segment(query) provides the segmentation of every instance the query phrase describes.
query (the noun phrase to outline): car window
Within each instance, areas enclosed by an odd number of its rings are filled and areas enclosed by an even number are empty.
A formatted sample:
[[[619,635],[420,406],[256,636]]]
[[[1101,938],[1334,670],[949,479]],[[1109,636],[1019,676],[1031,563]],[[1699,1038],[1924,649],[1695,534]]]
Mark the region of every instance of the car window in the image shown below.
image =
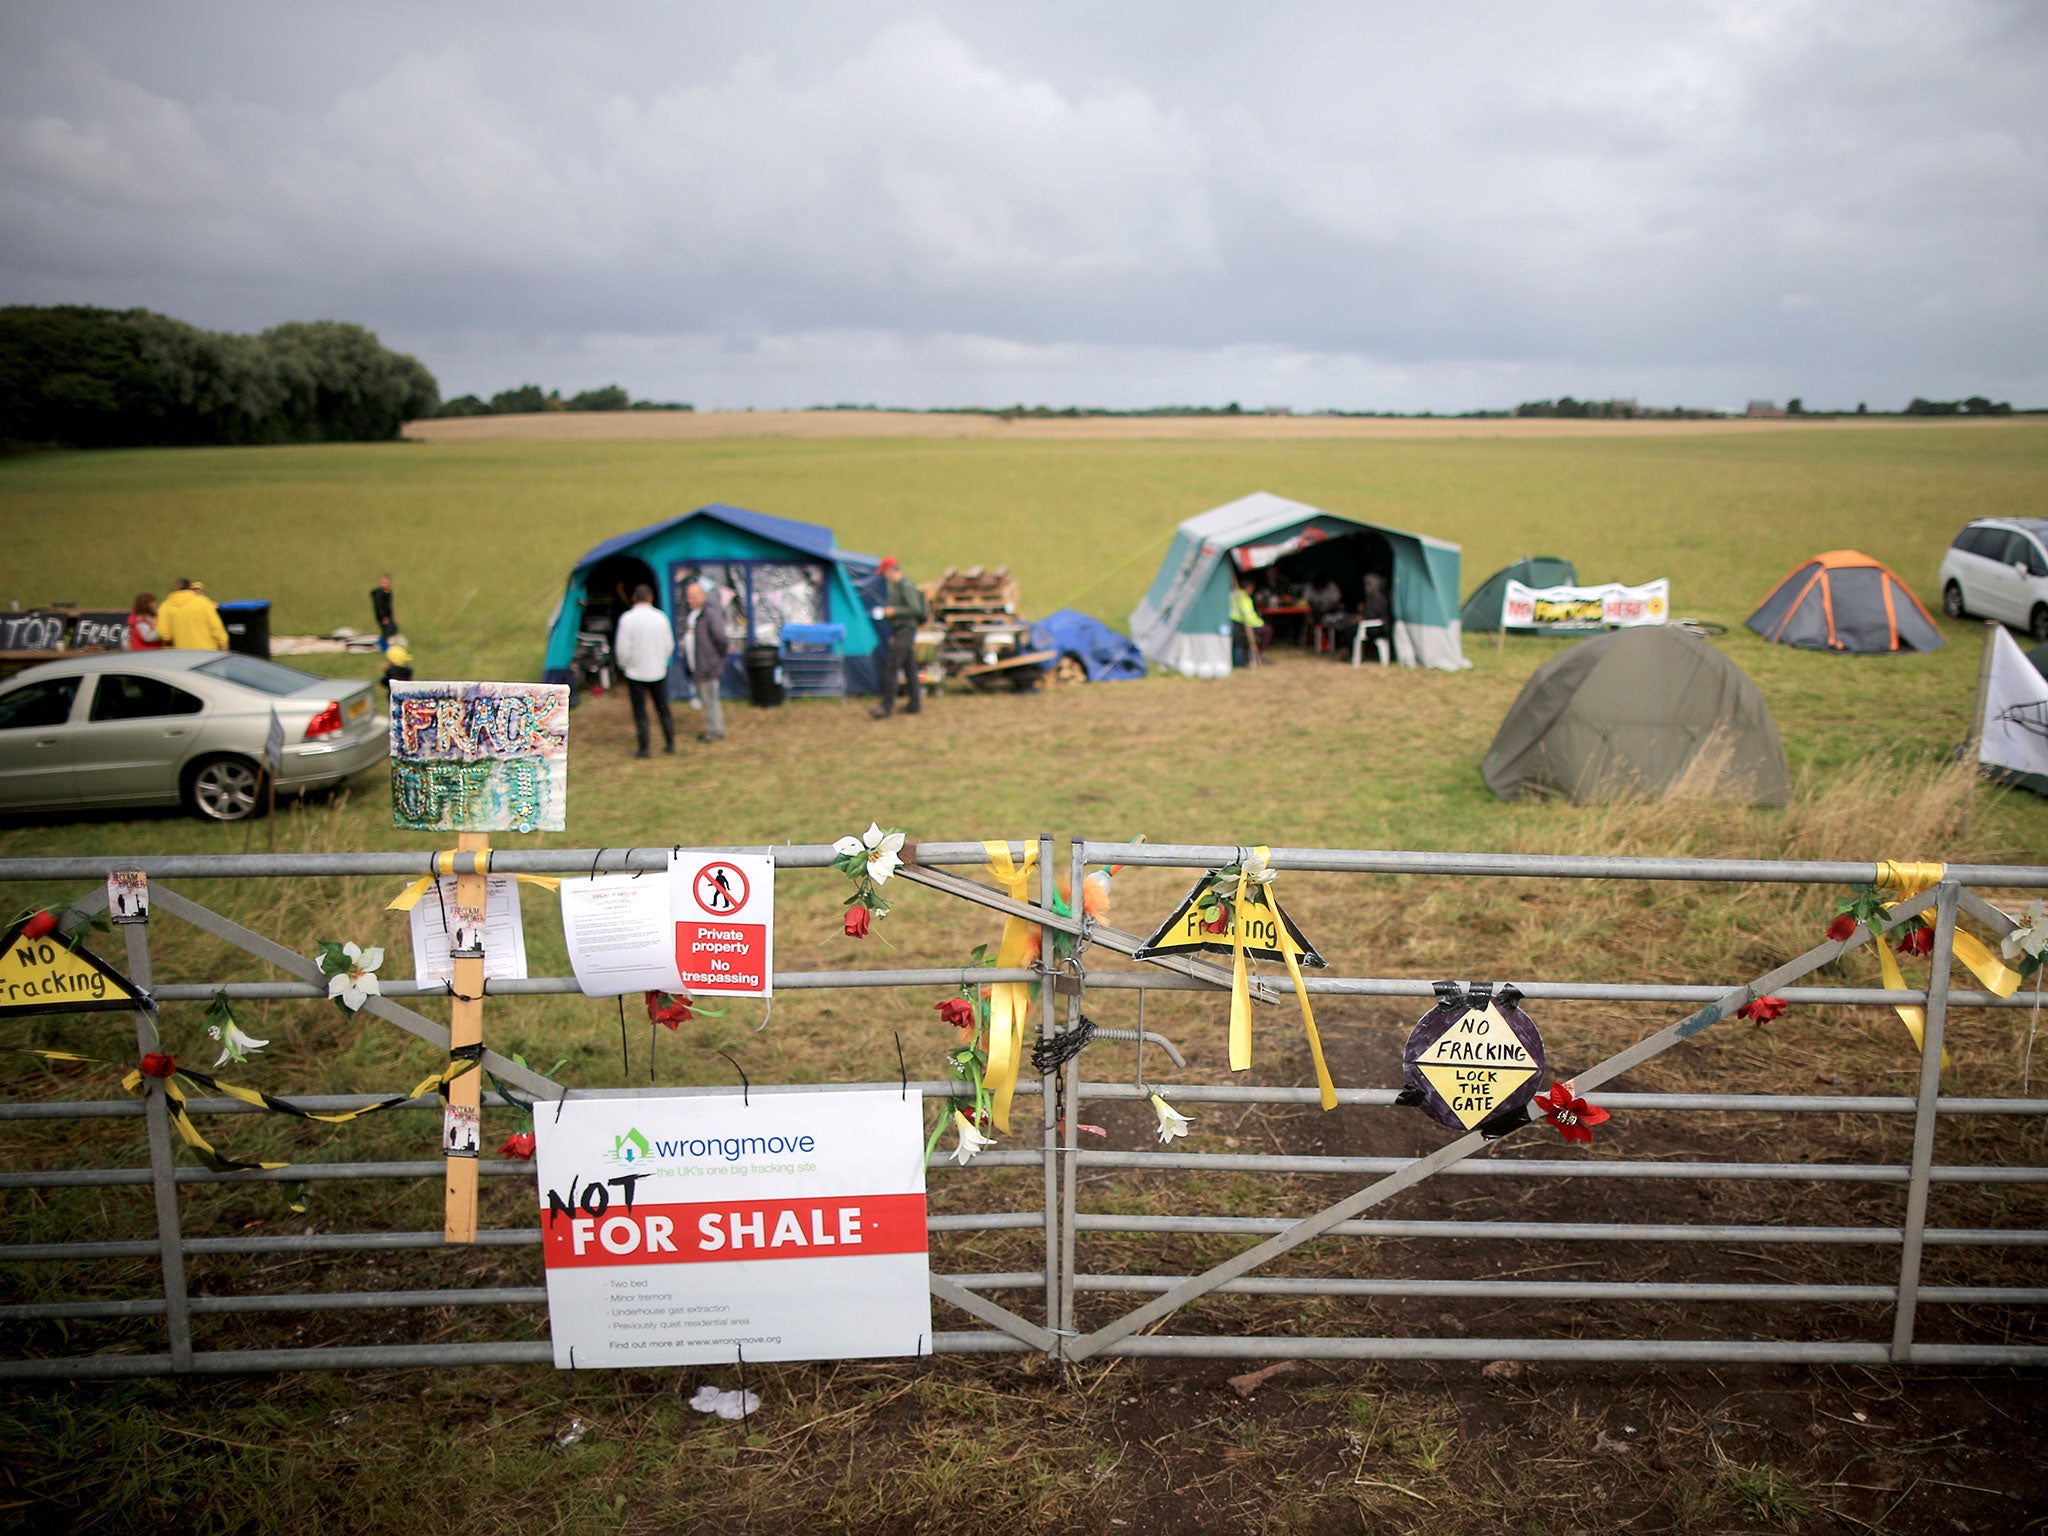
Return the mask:
[[[0,729],[27,729],[59,726],[67,723],[81,679],[75,676],[41,680],[0,696]]]
[[[2006,563],[2006,548],[2010,536],[2005,530],[1993,528],[1980,528],[1978,546],[1974,552],[1987,559],[2000,563]]]
[[[1952,548],[1968,553],[1978,553],[1980,530],[1973,525],[1966,527],[1958,533],[1952,542]]]
[[[2013,542],[2019,547],[2009,552],[2017,559],[2024,560],[2029,575],[2035,577],[2048,576],[2048,558],[2036,542],[2023,536],[2013,535]]]
[[[204,708],[201,699],[156,677],[122,674],[103,674],[98,681],[89,716],[91,722],[116,721],[195,714]]]
[[[310,685],[329,680],[263,659],[227,652],[200,664],[191,670],[222,679],[269,695],[282,697],[296,693]]]

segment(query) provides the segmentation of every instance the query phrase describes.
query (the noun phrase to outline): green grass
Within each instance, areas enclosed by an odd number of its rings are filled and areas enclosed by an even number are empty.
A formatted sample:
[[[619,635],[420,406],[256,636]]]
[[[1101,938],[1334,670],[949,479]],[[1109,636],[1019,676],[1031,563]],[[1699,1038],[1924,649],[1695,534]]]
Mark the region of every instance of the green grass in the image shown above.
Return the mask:
[[[1564,642],[1471,640],[1467,673],[1407,673],[1294,659],[1216,684],[1172,679],[1004,698],[944,697],[920,719],[872,723],[857,703],[732,710],[724,748],[635,763],[623,701],[596,700],[573,717],[569,825],[552,846],[824,841],[878,818],[929,840],[1061,832],[1171,840],[1538,851],[2039,860],[2048,848],[2048,804],[1979,785],[1946,759],[1969,725],[1979,648],[1974,627],[1943,624],[1951,646],[1932,657],[1834,658],[1763,645],[1739,621],[1803,555],[1846,545],[1880,556],[1930,599],[1941,549],[1966,518],[2048,506],[2048,429],[2028,423],[1667,438],[1330,443],[766,441],[623,445],[441,445],[53,455],[0,462],[9,598],[111,605],[190,573],[220,596],[270,596],[281,633],[368,626],[367,588],[389,567],[424,676],[532,677],[568,564],[599,539],[715,499],[832,525],[846,546],[898,552],[918,577],[952,564],[1011,564],[1032,613],[1074,604],[1121,625],[1180,518],[1259,487],[1465,544],[1465,587],[1520,553],[1566,554],[1586,579],[1671,577],[1677,610],[1731,626],[1721,642],[1772,703],[1801,787],[1793,807],[1499,805],[1478,782],[1477,761],[1522,682]],[[929,1366],[913,1397],[897,1367],[771,1369],[772,1418],[749,1440],[680,1407],[671,1374],[570,1381],[539,1370],[101,1387],[0,1398],[0,1442],[25,1519],[224,1529],[338,1510],[370,1529],[407,1501],[483,1529],[932,1529],[979,1509],[989,1530],[1041,1528],[1078,1509],[1093,1527],[1500,1530],[1504,1509],[1541,1511],[1532,1528],[1599,1527],[1602,1508],[1669,1529],[1824,1528],[1839,1467],[1792,1429],[1757,1434],[1735,1461],[1658,1463],[1597,1453],[1574,1386],[1480,1390],[1349,1367],[1238,1405],[1213,1368],[1115,1366],[1066,1378],[1019,1363],[960,1359]],[[1281,894],[1339,973],[1696,980],[1754,974],[1810,943],[1831,905],[1826,892],[1292,877]],[[926,996],[787,993],[763,1033],[751,1002],[660,1040],[662,1081],[729,1080],[728,1049],[759,1083],[893,1077],[898,1031],[916,1074],[935,1074],[942,1045]],[[1641,1074],[1631,1086],[1908,1092],[1914,1066],[1889,1015],[1800,1009],[1765,1032],[1717,1032]],[[917,889],[864,945],[838,934],[839,877],[802,872],[778,890],[780,966],[952,964],[997,931],[986,915]],[[412,1084],[430,1053],[389,1029],[347,1027],[326,1004],[254,1004],[249,1027],[275,1043],[237,1077],[279,1092],[388,1090]],[[433,1179],[363,1190],[319,1185],[301,1216],[287,1186],[186,1186],[188,1233],[432,1228],[441,1197]],[[389,880],[189,885],[191,893],[307,954],[322,937],[386,943],[389,975],[410,974]],[[194,1264],[203,1287],[277,1290],[536,1283],[531,1255],[494,1250],[366,1262]],[[621,1081],[613,1006],[561,997],[491,1004],[486,1035],[589,1086]],[[115,815],[71,824],[0,826],[0,855],[261,849],[264,830]],[[536,1333],[541,1317],[315,1316],[304,1338],[267,1319],[206,1319],[206,1347]],[[331,1130],[257,1116],[209,1123],[240,1156],[420,1158],[424,1117],[389,1116]],[[385,775],[283,815],[280,849],[428,848],[437,840],[391,830]],[[8,1192],[0,1238],[149,1231],[145,1190]],[[1900,1125],[1709,1128],[1727,1156],[1901,1157]],[[9,1124],[0,1153],[10,1167],[136,1160],[132,1122]],[[1091,1208],[1308,1209],[1308,1183],[1236,1178],[1207,1189],[1091,1185]],[[1957,1017],[1949,1092],[2018,1092],[2013,1015]],[[1405,1314],[1227,1299],[1188,1325],[1326,1331],[1402,1325]],[[1574,1067],[1664,1021],[1654,1008],[1548,1010],[1553,1058]],[[1221,1076],[1222,1019],[1213,999],[1157,997],[1147,1019],[1189,1048],[1192,1079]],[[267,974],[215,942],[167,921],[151,929],[162,981]],[[1945,1123],[1945,1158],[2040,1163],[2041,1127]],[[1083,1262],[1181,1273],[1232,1246],[1101,1237]],[[2037,1190],[2004,1186],[1940,1194],[1954,1225],[2039,1224]],[[159,1349],[156,1324],[37,1325],[24,1350]],[[124,1026],[90,1016],[15,1026],[8,1040],[120,1055]],[[935,1177],[939,1209],[993,1208],[1034,1197],[1029,1173]],[[1143,929],[1185,889],[1185,874],[1133,871],[1118,883],[1115,923]],[[1195,1150],[1272,1146],[1318,1119],[1259,1121],[1200,1115]],[[1297,1025],[1261,1016],[1255,1080],[1307,1081]],[[948,1241],[944,1268],[1029,1268],[1030,1246],[998,1232]],[[1318,1012],[1337,1047],[1378,1038],[1402,1010],[1335,1002]],[[534,974],[566,969],[551,900],[527,897]],[[1617,1128],[1601,1153],[1697,1155],[1646,1118]],[[30,1301],[81,1281],[50,1266],[9,1266],[0,1289]],[[486,1180],[486,1224],[524,1224],[531,1190]],[[94,1295],[146,1293],[150,1264],[94,1272]],[[164,1013],[174,1051],[202,1050],[197,1006]],[[18,1081],[19,1095],[95,1096],[111,1081]],[[1811,1208],[1718,1206],[1729,1219],[1813,1219]],[[2019,1274],[1954,1267],[1942,1284],[2024,1283]],[[77,889],[10,887],[0,915]],[[1128,992],[1090,1002],[1105,1024],[1132,1023]],[[1831,1219],[1897,1220],[1895,1210],[1836,1201]],[[574,1414],[599,1432],[564,1450],[553,1433]],[[2000,1262],[1996,1250],[1951,1250],[1934,1267]],[[310,666],[374,676],[365,658],[311,658]],[[1356,1248],[1317,1249],[1303,1265],[1358,1264]],[[1400,1245],[1377,1245],[1367,1265],[1413,1263]],[[635,1078],[647,1070],[645,1021],[631,1031]]]

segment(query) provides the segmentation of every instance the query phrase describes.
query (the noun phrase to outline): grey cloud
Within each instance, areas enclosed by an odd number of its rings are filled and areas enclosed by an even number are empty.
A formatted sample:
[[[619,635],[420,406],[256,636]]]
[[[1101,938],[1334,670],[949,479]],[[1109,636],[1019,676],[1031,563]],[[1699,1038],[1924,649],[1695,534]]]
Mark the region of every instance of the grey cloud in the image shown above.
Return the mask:
[[[838,8],[818,26],[803,8],[610,10],[575,26],[539,7],[299,9],[296,29],[259,7],[209,10],[217,51],[160,13],[71,8],[1,22],[0,296],[158,305],[206,324],[250,327],[325,313],[361,319],[424,356],[451,389],[618,378],[644,393],[767,406],[841,397],[931,403],[1037,398],[1119,404],[1288,392],[1296,405],[1456,409],[1569,390],[1724,404],[1757,393],[1897,405],[1910,392],[1983,390],[2048,401],[2048,306],[2036,282],[2048,247],[2039,86],[2045,26],[2028,5],[1814,4],[1358,7]]]

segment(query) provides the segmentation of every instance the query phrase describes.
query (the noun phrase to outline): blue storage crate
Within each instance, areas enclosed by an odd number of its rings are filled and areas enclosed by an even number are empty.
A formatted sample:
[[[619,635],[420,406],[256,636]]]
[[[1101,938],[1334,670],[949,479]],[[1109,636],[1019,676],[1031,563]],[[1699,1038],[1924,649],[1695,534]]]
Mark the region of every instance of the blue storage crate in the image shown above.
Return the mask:
[[[846,633],[844,624],[784,624],[780,631],[780,647],[786,692],[790,698],[846,697],[846,684],[843,651]]]

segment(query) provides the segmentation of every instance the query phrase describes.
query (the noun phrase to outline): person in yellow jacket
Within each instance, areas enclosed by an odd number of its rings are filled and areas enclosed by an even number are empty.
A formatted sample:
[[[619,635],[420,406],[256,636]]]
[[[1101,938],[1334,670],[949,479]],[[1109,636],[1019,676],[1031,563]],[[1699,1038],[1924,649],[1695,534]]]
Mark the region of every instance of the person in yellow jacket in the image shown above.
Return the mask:
[[[229,649],[227,634],[214,603],[205,596],[202,584],[181,577],[174,591],[163,600],[158,609],[157,627],[162,646],[169,648],[223,650]]]

